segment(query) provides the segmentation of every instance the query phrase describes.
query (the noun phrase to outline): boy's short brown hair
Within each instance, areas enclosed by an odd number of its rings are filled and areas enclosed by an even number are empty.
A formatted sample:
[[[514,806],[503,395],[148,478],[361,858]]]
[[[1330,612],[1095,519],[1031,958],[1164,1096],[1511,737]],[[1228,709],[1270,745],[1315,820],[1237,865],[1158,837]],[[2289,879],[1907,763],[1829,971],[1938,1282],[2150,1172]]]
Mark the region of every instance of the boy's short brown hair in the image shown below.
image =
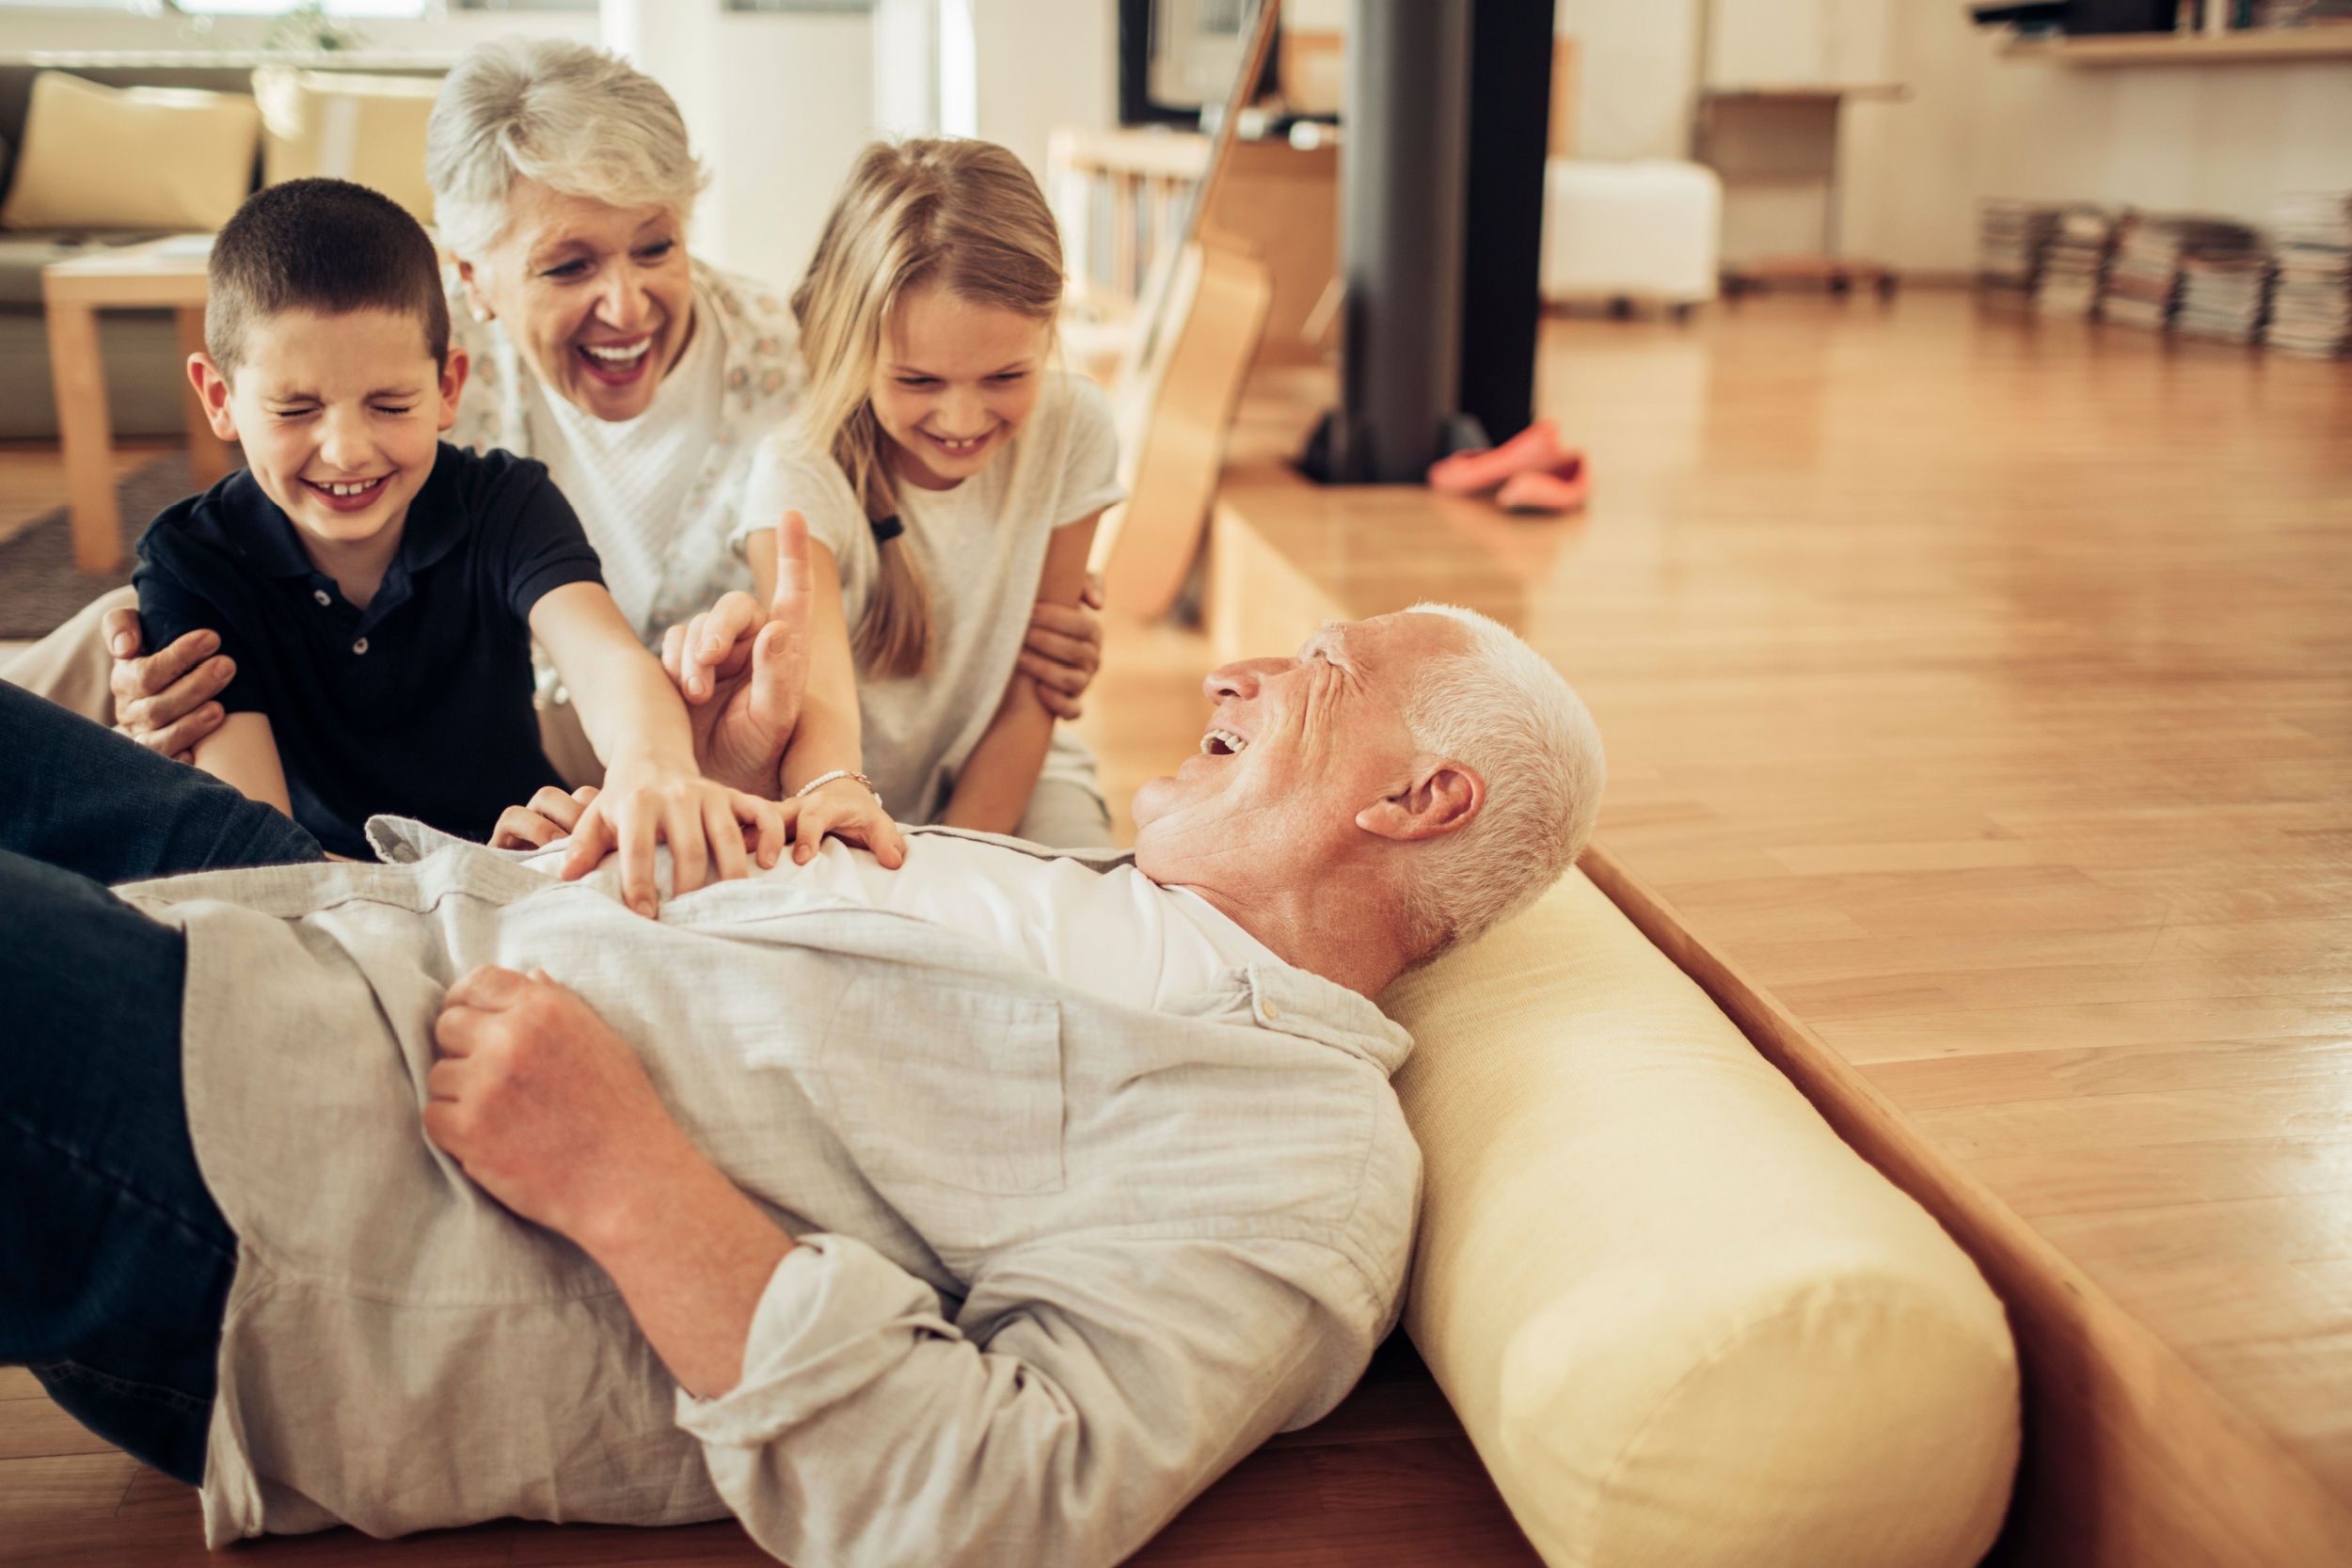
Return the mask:
[[[294,309],[335,315],[372,309],[416,316],[436,368],[446,368],[450,325],[439,265],[433,243],[416,218],[389,198],[350,181],[308,177],[267,187],[247,198],[220,232],[211,252],[205,331],[206,349],[224,376],[232,376],[241,360],[245,336],[254,323]]]

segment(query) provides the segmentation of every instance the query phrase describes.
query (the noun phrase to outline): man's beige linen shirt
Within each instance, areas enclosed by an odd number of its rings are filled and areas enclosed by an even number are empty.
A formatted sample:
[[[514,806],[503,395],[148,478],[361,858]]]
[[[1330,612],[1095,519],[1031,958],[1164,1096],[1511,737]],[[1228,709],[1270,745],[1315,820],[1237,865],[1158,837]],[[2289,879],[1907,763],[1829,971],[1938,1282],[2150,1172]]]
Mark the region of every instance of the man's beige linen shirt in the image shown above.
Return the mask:
[[[1418,1196],[1420,1161],[1388,1082],[1410,1040],[1363,998],[1274,962],[1229,970],[1196,996],[1143,1012],[1064,986],[944,927],[778,882],[731,882],[673,900],[649,923],[589,884],[557,884],[493,852],[378,819],[390,864],[264,868],[172,879],[123,890],[133,903],[188,933],[183,1050],[189,1117],[202,1173],[242,1243],[226,1318],[203,1497],[210,1542],[347,1522],[379,1536],[503,1516],[659,1524],[738,1514],[764,1547],[795,1564],[1110,1564],[1133,1552],[1208,1481],[1274,1432],[1314,1420],[1344,1394],[1396,1316]],[[565,1241],[511,1216],[425,1140],[419,1117],[443,990],[478,962],[542,968],[580,993],[641,1054],[662,1099],[699,1147],[799,1239],[759,1301],[739,1387],[707,1402],[676,1390],[603,1273]]]

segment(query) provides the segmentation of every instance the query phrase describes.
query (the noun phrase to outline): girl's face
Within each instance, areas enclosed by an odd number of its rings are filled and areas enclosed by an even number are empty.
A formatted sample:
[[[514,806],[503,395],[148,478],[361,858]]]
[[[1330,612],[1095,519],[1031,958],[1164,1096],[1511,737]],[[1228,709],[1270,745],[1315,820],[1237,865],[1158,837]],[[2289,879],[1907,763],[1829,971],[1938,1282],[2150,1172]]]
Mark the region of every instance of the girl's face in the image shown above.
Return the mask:
[[[932,287],[902,297],[889,323],[869,393],[878,421],[894,445],[893,472],[919,488],[947,489],[984,470],[1036,407],[1051,340],[1048,324],[996,307],[966,303]]]

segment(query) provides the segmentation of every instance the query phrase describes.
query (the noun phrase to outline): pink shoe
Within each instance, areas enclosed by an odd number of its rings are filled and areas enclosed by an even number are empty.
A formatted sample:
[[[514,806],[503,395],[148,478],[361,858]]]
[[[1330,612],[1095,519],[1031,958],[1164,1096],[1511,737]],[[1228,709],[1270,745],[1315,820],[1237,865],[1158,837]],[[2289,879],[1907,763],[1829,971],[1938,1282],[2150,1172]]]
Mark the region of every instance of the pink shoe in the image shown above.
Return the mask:
[[[1590,492],[1590,473],[1581,454],[1577,452],[1556,467],[1518,472],[1503,483],[1495,499],[1504,510],[1518,513],[1563,514],[1582,508]]]
[[[1427,473],[1427,483],[1440,493],[1468,496],[1489,491],[1516,474],[1536,469],[1553,469],[1581,456],[1562,445],[1556,426],[1549,420],[1539,420],[1498,447],[1456,452],[1433,464]]]

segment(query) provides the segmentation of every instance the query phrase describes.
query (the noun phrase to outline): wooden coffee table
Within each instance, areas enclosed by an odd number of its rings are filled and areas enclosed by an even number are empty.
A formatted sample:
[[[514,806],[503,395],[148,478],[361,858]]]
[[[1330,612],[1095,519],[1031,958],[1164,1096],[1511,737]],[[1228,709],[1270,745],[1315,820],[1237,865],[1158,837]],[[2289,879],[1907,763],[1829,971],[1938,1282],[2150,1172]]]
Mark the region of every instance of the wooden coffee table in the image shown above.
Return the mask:
[[[202,351],[210,235],[172,237],[50,264],[43,271],[43,295],[76,563],[84,573],[115,571],[121,558],[120,520],[112,470],[111,430],[96,313],[104,309],[171,307],[177,313],[180,346],[186,355]],[[211,484],[232,467],[228,448],[214,434],[191,386],[183,384],[190,466],[199,483]]]

